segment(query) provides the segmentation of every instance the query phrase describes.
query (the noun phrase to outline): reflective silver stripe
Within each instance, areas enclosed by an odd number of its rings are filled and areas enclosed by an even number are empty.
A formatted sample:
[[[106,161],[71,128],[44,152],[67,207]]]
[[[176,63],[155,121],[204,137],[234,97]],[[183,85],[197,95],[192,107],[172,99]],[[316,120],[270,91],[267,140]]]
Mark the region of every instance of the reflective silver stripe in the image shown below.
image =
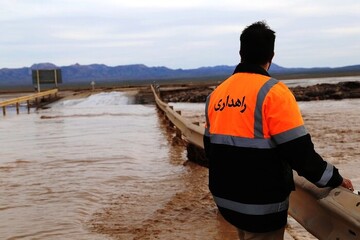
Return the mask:
[[[276,146],[275,142],[272,141],[272,139],[248,138],[238,137],[226,135],[216,134],[212,134],[208,133],[210,134],[210,139],[211,143],[218,144],[222,144],[234,146],[239,147],[255,148],[264,149],[270,149],[275,147]]]
[[[289,200],[288,198],[282,202],[277,203],[265,204],[247,204],[241,203],[226,199],[214,196],[213,196],[215,201],[218,206],[224,208],[240,213],[250,215],[263,215],[281,212],[287,210],[289,205]]]
[[[316,184],[317,186],[321,186],[322,187],[327,185],[327,184],[330,180],[333,175],[333,171],[334,167],[329,163],[327,163],[327,166],[323,173],[321,178]]]
[[[295,139],[299,137],[303,136],[307,134],[307,132],[303,124],[302,126],[297,127],[281,133],[277,134],[273,136],[272,137],[277,144],[281,144]]]
[[[273,86],[278,83],[278,80],[274,79],[275,78],[270,78],[260,89],[258,93],[257,98],[256,105],[254,113],[254,137],[257,138],[264,138],[263,129],[263,120],[262,109],[265,98],[268,93]]]

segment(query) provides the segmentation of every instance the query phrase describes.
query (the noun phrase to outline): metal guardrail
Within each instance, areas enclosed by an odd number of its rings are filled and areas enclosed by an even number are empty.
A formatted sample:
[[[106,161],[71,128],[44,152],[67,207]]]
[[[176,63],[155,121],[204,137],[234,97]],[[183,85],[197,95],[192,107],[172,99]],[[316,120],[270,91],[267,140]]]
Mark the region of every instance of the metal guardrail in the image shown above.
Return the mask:
[[[203,143],[204,127],[199,126],[192,123],[187,120],[187,119],[182,117],[178,112],[174,111],[172,107],[162,101],[159,97],[156,91],[157,91],[152,85],[151,87],[155,96],[155,100],[159,108],[165,113],[168,118],[176,127],[176,128],[180,130],[187,141],[199,147],[203,148]]]
[[[348,190],[342,187],[331,189],[327,188],[323,189],[319,189],[305,179],[294,174],[296,190],[291,193],[290,198],[289,214],[305,228],[309,232],[319,239],[348,240],[360,240],[360,195],[355,194]],[[165,113],[167,117],[182,133],[186,141],[203,149],[203,140],[204,128],[191,123],[160,99],[158,95],[158,90],[151,86],[157,106]]]
[[[27,102],[28,110],[30,109],[30,101],[35,100],[33,101],[37,101],[37,99],[47,96],[51,96],[53,94],[56,96],[58,89],[53,89],[47,91],[41,92],[34,94],[29,95],[11,99],[0,102],[0,107],[4,108],[3,109],[3,114],[5,117],[6,113],[6,107],[12,105],[16,105],[16,109],[18,114],[19,114],[19,104],[23,102]]]

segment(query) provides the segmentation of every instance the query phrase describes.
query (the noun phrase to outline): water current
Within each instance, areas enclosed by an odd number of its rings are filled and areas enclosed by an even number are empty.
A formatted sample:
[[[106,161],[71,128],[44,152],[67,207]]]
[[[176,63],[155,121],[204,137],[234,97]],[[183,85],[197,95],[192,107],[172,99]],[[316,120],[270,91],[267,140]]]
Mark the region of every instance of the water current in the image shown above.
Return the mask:
[[[53,104],[48,109],[34,110],[29,114],[24,106],[18,116],[14,109],[9,109],[7,115],[0,118],[0,239],[86,239],[90,240],[119,239],[235,239],[236,233],[233,228],[227,225],[218,214],[207,189],[207,170],[187,161],[185,147],[174,140],[174,133],[154,105],[135,104],[133,95],[123,92],[106,92],[79,99],[65,99]],[[356,188],[360,188],[360,178],[358,174],[360,167],[360,152],[359,148],[360,136],[360,99],[351,100],[308,102],[299,102],[308,129],[312,136],[317,150],[324,158],[337,165],[342,173],[352,179]],[[194,121],[203,121],[203,104],[187,104],[173,103],[176,109],[181,110],[183,115]],[[307,240],[316,239],[300,228],[290,218],[289,238]]]

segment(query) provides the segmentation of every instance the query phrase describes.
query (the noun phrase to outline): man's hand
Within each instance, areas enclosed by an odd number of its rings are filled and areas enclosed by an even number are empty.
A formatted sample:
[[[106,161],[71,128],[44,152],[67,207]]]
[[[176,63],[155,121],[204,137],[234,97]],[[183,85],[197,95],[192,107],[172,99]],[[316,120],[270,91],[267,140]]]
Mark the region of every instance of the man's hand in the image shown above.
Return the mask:
[[[350,190],[350,191],[354,191],[354,190],[351,180],[344,178],[343,177],[343,181],[341,185],[341,186]]]

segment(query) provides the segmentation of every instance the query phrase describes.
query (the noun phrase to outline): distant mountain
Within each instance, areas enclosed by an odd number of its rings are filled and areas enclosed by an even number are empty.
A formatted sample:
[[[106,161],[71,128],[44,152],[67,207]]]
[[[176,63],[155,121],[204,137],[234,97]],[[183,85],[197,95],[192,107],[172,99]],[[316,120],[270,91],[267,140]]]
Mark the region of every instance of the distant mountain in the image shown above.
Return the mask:
[[[204,67],[193,69],[172,69],[165,67],[148,67],[142,64],[115,66],[113,67],[102,64],[81,65],[77,64],[59,67],[51,63],[37,63],[28,68],[27,67],[14,69],[4,68],[0,70],[0,86],[32,86],[32,79],[31,72],[35,69],[49,69],[60,68],[62,72],[62,76],[63,84],[80,84],[84,83],[88,84],[92,81],[101,82],[109,82],[134,81],[135,84],[137,80],[155,80],[159,81],[165,79],[197,78],[212,77],[225,77],[230,75],[234,70],[235,66],[225,66]],[[283,75],[317,73],[328,73],[337,72],[350,73],[355,72],[360,73],[360,65],[349,66],[337,68],[285,68],[273,63],[270,69],[270,73],[274,75]]]

